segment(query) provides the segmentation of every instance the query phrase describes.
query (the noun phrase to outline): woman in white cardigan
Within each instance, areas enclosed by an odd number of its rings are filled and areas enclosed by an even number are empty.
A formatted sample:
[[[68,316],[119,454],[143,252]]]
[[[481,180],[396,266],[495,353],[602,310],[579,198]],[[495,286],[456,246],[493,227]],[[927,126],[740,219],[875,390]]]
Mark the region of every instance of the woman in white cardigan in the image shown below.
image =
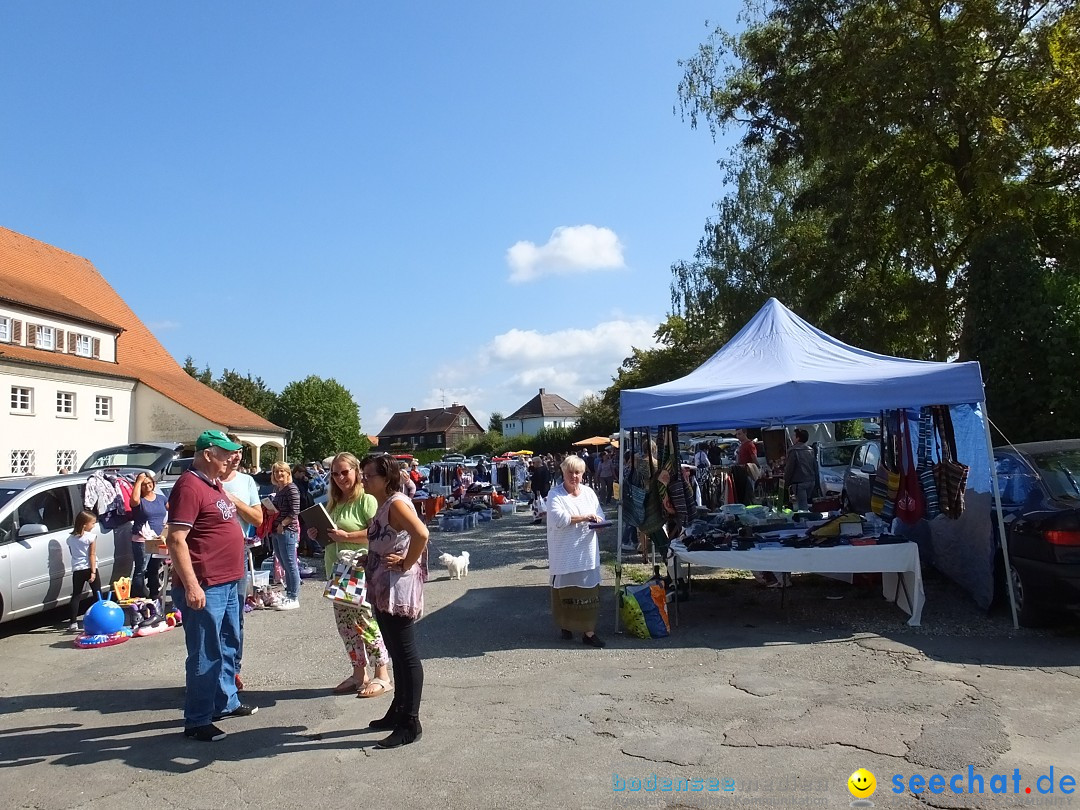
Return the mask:
[[[589,524],[603,522],[603,514],[597,496],[591,488],[582,483],[586,464],[579,457],[571,455],[561,465],[564,481],[550,490],[547,502],[547,535],[549,566],[552,577],[551,600],[554,619],[561,629],[562,638],[569,641],[576,632],[582,632],[582,643],[594,647],[603,647],[605,643],[594,634],[599,611],[600,559],[596,532]]]

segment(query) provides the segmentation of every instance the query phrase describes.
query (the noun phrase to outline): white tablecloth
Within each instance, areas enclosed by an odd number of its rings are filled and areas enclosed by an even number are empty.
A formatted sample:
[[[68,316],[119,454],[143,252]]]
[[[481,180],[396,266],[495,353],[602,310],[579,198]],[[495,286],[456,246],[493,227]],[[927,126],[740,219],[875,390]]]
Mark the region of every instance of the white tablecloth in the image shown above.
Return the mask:
[[[910,616],[909,625],[919,627],[925,599],[918,546],[912,542],[878,545],[854,546],[840,546],[821,548],[776,548],[739,551],[687,551],[684,545],[675,540],[670,546],[680,562],[712,568],[782,572],[843,573],[882,573],[882,592],[888,601],[894,602]]]

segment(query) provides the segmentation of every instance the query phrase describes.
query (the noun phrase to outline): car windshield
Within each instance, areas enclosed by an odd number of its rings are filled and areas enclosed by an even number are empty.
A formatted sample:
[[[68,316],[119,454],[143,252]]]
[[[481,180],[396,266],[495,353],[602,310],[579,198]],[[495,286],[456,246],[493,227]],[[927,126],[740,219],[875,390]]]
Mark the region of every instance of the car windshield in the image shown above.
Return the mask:
[[[128,451],[119,450],[106,454],[93,455],[84,465],[82,469],[88,469],[112,467],[136,467],[155,468],[155,463],[167,456],[171,455],[170,451],[154,448],[132,448]]]
[[[820,447],[821,455],[820,466],[825,467],[836,467],[847,466],[851,463],[854,451],[857,447],[852,445],[842,446],[831,445]]]
[[[1052,497],[1076,500],[1080,500],[1080,450],[1064,450],[1037,455],[1033,458],[1045,485]]]
[[[0,507],[1,507],[25,489],[20,488],[0,487]]]

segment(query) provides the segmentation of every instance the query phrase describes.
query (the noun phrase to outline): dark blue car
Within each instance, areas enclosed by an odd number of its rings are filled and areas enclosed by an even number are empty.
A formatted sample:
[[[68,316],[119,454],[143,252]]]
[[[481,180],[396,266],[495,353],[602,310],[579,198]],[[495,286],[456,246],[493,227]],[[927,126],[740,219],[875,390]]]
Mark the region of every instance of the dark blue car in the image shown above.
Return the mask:
[[[1020,623],[1026,626],[1037,626],[1050,615],[1067,611],[1080,612],[1080,439],[1022,444],[995,448],[994,453],[1005,521],[1013,583]]]

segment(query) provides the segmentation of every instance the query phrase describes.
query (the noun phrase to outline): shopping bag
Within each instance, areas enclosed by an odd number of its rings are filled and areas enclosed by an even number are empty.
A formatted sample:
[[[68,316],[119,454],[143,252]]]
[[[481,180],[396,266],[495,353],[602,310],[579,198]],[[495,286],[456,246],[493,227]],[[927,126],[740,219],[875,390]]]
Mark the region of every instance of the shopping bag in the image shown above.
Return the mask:
[[[654,582],[641,585],[628,585],[621,588],[620,601],[620,618],[627,631],[633,635],[644,639],[665,637],[669,635],[670,627],[666,605],[666,592],[664,586]]]
[[[901,521],[910,525],[922,519],[925,514],[925,505],[924,496],[911,448],[906,411],[901,409],[900,414],[898,435],[901,446],[901,454],[902,462],[899,474],[899,482],[895,505],[895,514]]]
[[[334,565],[331,576],[327,583],[323,593],[324,598],[334,602],[352,606],[358,606],[364,602],[365,594],[365,575],[364,568],[349,561],[340,561]]]
[[[925,516],[926,520],[932,520],[940,514],[937,489],[932,460],[932,439],[933,423],[929,408],[924,408],[920,410],[918,430],[918,477],[923,489],[925,506]]]
[[[889,420],[882,411],[881,426],[881,438],[878,467],[871,485],[871,510],[886,520],[891,520],[894,515],[896,494],[899,488],[900,476],[896,471],[895,457],[892,451],[893,437],[889,429]]]
[[[969,467],[955,460],[955,437],[948,406],[933,406],[935,432],[939,443],[938,447],[940,462],[934,466],[934,476],[937,487],[939,507],[942,514],[954,519],[961,516],[965,508],[965,496]]]

